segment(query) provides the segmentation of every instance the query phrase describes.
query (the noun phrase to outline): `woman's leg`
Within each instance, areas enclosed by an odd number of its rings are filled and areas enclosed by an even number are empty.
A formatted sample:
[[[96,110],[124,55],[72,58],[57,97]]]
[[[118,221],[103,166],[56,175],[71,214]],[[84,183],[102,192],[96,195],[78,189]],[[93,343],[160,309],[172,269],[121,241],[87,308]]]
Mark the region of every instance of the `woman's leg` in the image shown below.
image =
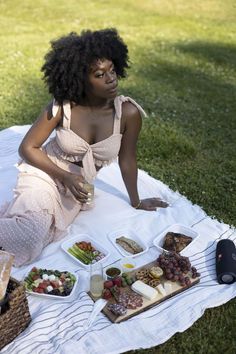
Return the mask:
[[[16,216],[9,218],[6,217],[0,218],[0,246],[6,251],[14,254],[15,258],[14,265],[18,267],[32,261],[40,255],[43,249],[52,239],[52,234],[51,229],[53,222],[53,216],[49,214],[45,211],[38,213],[35,212],[27,213],[23,216]]]

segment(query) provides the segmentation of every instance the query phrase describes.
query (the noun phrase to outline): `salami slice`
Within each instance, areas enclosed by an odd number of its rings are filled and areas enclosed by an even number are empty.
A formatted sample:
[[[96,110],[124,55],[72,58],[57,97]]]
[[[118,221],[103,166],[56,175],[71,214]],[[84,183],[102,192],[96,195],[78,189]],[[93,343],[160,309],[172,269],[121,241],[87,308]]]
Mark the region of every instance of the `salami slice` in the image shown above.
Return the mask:
[[[136,309],[137,307],[141,307],[143,303],[143,300],[141,296],[137,294],[135,294],[124,292],[126,293],[123,293],[119,296],[118,301],[120,304],[126,308],[131,309]]]
[[[125,315],[127,313],[127,309],[121,304],[111,304],[106,307],[114,314],[120,316]]]

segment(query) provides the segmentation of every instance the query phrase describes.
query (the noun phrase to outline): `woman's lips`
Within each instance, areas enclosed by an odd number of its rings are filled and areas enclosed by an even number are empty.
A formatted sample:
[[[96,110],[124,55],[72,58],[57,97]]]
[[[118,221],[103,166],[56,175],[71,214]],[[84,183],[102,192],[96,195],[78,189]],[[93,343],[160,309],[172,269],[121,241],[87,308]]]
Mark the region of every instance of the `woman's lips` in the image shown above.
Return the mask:
[[[108,89],[108,93],[109,92],[113,93],[117,91],[117,85],[113,87]]]
[[[115,82],[113,82],[107,90],[109,92],[116,92],[117,90],[118,84],[116,80]]]

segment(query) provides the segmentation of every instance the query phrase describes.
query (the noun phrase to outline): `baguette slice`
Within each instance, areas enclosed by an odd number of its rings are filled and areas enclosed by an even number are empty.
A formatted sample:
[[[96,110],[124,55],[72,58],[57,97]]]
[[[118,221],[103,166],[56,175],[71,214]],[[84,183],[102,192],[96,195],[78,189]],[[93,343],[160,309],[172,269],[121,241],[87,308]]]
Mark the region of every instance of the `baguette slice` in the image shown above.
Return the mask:
[[[131,285],[131,289],[135,292],[148,299],[149,300],[153,300],[158,294],[157,290],[139,280],[138,280]]]

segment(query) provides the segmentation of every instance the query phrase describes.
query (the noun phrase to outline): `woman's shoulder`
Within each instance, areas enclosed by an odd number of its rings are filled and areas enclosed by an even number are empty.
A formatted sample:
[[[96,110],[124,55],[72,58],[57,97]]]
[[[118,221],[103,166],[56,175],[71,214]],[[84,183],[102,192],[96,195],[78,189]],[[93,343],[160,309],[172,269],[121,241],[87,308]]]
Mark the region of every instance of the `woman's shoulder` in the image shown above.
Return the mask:
[[[136,105],[133,103],[129,101],[127,101],[123,103],[122,108],[122,115],[130,117],[139,114],[139,111]]]
[[[122,117],[133,118],[138,117],[146,116],[146,114],[142,107],[132,98],[128,96],[126,96],[120,95],[122,96],[118,96],[117,100],[118,99],[122,105]]]

